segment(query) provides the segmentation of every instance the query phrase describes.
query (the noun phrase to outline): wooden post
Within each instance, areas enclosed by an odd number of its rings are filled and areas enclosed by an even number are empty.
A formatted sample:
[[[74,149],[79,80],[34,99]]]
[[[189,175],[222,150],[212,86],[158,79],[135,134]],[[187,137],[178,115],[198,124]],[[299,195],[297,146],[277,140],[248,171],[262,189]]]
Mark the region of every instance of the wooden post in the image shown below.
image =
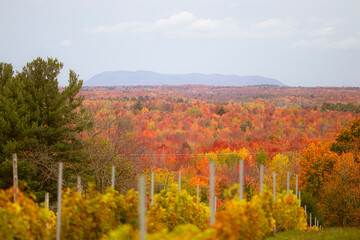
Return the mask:
[[[274,170],[273,175],[273,197],[275,203],[276,200],[276,173]]]
[[[82,192],[82,188],[81,177],[80,176],[77,176],[77,192],[81,193],[80,194],[80,196]]]
[[[47,191],[45,194],[45,206],[44,206],[48,211],[49,209],[49,194]],[[49,228],[49,223],[46,223],[46,228]]]
[[[18,174],[17,159],[17,155],[16,153],[12,155],[13,161],[13,183],[14,191],[13,189],[14,193],[14,204],[17,200],[18,196]]]
[[[145,182],[145,178],[142,174],[141,176],[139,176],[138,182],[139,202],[138,210],[139,224],[139,239],[141,240],[145,240],[146,238],[146,201]]]
[[[295,190],[296,194],[296,196],[299,200],[298,191],[298,176],[296,173],[296,192]]]
[[[199,184],[197,184],[197,204],[199,201]]]
[[[215,198],[214,203],[214,215],[216,213],[217,207],[217,196],[215,196],[214,200]]]
[[[317,221],[315,216],[314,222],[314,226],[317,227]]]
[[[45,208],[49,210],[49,194],[47,191],[45,194]]]
[[[275,203],[276,199],[276,173],[274,170],[273,175],[273,200]],[[276,223],[275,221],[274,230],[274,237],[276,234]]]
[[[178,184],[179,190],[178,190],[180,193],[181,189],[181,171],[179,171],[179,181],[178,179],[179,182]]]
[[[310,220],[309,225],[311,229],[312,226],[312,214],[310,212]]]
[[[115,190],[115,167],[113,164],[112,169],[111,181],[111,185]]]
[[[61,232],[60,234],[61,228],[61,209],[62,191],[62,187],[63,169],[63,164],[61,161],[59,164],[59,171],[58,188],[58,196],[57,203],[58,207],[57,208],[58,212],[57,219],[57,225],[56,240],[60,240]]]
[[[290,182],[290,175],[288,170],[287,172],[287,196],[289,196]]]
[[[215,181],[215,170],[214,163],[212,160],[210,163],[210,226],[213,226],[215,223],[214,206],[214,199]]]
[[[263,192],[263,177],[264,167],[261,163],[260,168],[260,194],[264,193]]]
[[[239,200],[242,200],[243,198],[243,177],[244,179],[243,172],[243,161],[241,158],[240,162],[239,177]]]
[[[154,172],[151,172],[151,206],[153,206],[154,200]]]

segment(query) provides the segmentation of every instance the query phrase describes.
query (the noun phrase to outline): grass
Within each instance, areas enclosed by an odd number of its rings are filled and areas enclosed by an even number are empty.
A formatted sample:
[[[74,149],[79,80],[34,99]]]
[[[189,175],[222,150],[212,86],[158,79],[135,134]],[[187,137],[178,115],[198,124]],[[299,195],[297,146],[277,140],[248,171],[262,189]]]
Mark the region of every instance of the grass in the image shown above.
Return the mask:
[[[294,240],[326,240],[359,240],[360,238],[360,229],[356,228],[328,228],[326,229],[321,231],[313,232],[308,232],[293,230],[280,233],[275,236],[273,236],[266,239],[268,240],[283,240],[287,239]]]

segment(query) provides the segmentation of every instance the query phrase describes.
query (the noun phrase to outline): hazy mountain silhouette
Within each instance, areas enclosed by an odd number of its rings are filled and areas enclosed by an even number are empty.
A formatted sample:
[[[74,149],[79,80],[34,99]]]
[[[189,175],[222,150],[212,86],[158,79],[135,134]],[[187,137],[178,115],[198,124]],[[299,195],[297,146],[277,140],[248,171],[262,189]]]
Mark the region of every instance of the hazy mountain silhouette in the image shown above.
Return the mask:
[[[97,74],[92,77],[84,83],[84,86],[122,86],[145,85],[179,85],[194,84],[216,86],[240,86],[263,85],[269,85],[286,86],[283,83],[275,79],[258,76],[243,76],[233,75],[211,74],[202,74],[198,73],[184,74],[164,74],[148,71],[138,70],[140,71],[110,71]]]

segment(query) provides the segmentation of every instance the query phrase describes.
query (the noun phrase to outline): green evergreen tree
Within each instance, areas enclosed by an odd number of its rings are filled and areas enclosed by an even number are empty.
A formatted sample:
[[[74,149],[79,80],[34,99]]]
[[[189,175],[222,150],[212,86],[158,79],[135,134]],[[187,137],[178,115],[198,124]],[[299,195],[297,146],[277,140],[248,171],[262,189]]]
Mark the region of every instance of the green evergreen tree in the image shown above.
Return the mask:
[[[134,110],[136,110],[141,111],[143,107],[142,104],[141,100],[139,97],[138,100],[137,100],[135,105],[134,106]]]
[[[83,83],[71,69],[69,75],[68,86],[63,89],[59,89],[57,76],[64,65],[56,59],[49,58],[46,60],[38,58],[28,64],[14,76],[11,64],[0,63],[0,172],[2,176],[0,180],[0,188],[9,187],[6,178],[12,176],[9,172],[9,163],[12,153],[18,153],[20,161],[26,159],[28,163],[19,164],[28,170],[19,169],[19,179],[27,179],[27,183],[32,182],[32,187],[39,191],[51,185],[52,176],[44,177],[45,173],[49,174],[49,167],[54,166],[60,161],[76,163],[83,160],[79,134],[92,125],[82,106],[83,97],[77,96]],[[47,160],[41,163],[32,161],[35,157],[40,158]],[[32,176],[21,176],[21,172],[34,174]]]
[[[223,106],[221,105],[218,109],[216,113],[221,116],[226,113],[226,112]]]

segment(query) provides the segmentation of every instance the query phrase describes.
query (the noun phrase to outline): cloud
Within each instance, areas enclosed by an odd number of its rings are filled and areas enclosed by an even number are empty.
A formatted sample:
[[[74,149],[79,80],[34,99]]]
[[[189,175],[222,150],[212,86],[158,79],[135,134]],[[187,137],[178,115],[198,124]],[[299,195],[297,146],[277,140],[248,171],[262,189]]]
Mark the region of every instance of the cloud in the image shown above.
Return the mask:
[[[177,14],[173,15],[168,18],[164,18],[157,21],[155,23],[153,27],[156,28],[160,29],[163,28],[182,27],[186,26],[190,24],[196,20],[196,18],[192,13],[185,11]]]
[[[63,40],[63,42],[62,40],[60,44],[63,46],[64,46],[68,47],[72,45],[72,41],[68,40]]]
[[[359,50],[360,48],[360,40],[359,38],[351,37],[349,38],[347,38],[340,41],[335,42],[332,44],[335,49],[346,50]]]
[[[326,27],[319,29],[314,32],[315,35],[331,35],[335,33],[335,29],[332,27]]]
[[[298,27],[298,23],[295,21],[291,19],[277,19],[271,18],[258,23],[253,24],[251,29],[249,29],[252,36],[263,38],[276,37],[289,37],[297,35],[300,35],[304,33],[304,31]]]
[[[101,26],[94,28],[84,28],[85,32],[94,33],[102,33],[115,34],[124,31],[133,29],[138,27],[141,26],[141,22],[137,21],[133,21],[129,22],[122,22],[118,24],[114,25],[106,26]]]
[[[294,48],[301,48],[320,49],[324,49],[345,50],[360,50],[360,39],[355,37],[351,37],[346,39],[338,40],[331,40],[327,38],[321,38],[309,40],[301,40],[296,42],[291,46]]]
[[[319,39],[305,40],[300,40],[296,42],[291,46],[294,48],[323,48],[325,46],[329,46],[329,40],[325,38],[317,38]]]
[[[260,28],[265,28],[278,27],[284,24],[283,23],[283,22],[278,19],[270,19],[266,20],[262,22],[255,24],[255,27]]]
[[[345,38],[346,34],[340,36],[346,39],[336,42],[332,41],[328,38],[341,34],[342,25],[344,22],[338,19],[332,20],[321,19],[317,17],[313,17],[303,21],[298,21],[291,18],[271,18],[250,24],[245,25],[238,20],[230,17],[224,18],[202,18],[188,11],[182,11],[169,16],[152,21],[141,21],[137,20],[131,21],[125,21],[112,25],[106,25],[84,28],[85,32],[93,34],[132,34],[151,39],[159,37],[177,38],[198,37],[226,37],[267,39],[272,38],[287,38],[296,42],[290,47],[297,48],[326,48],[336,49],[357,48],[358,44],[358,38]]]
[[[199,18],[192,13],[184,10],[183,12],[177,13],[167,18],[162,18],[153,22],[142,22],[140,21],[124,22],[114,25],[104,26],[100,26],[93,28],[88,27],[83,30],[86,32],[96,34],[102,33],[113,34],[118,34],[126,32],[134,34],[160,34],[169,37],[178,37],[201,36],[231,36],[243,34],[237,21],[231,18],[217,19],[219,18]]]

